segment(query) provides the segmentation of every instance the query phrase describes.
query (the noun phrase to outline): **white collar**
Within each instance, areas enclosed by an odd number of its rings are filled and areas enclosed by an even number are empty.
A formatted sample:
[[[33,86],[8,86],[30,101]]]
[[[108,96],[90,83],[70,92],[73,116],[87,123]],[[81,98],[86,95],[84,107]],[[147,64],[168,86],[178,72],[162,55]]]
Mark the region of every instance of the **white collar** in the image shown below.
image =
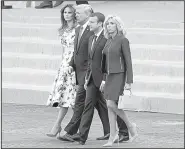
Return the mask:
[[[84,29],[88,26],[89,22],[88,20],[83,26],[83,30],[86,30]]]
[[[95,39],[99,39],[98,38],[102,32],[104,30],[102,29],[96,34],[94,34],[98,37]]]
[[[83,27],[82,34],[88,25],[89,23],[89,22],[88,20],[84,25],[81,26]],[[81,25],[79,23],[77,27],[80,27]]]

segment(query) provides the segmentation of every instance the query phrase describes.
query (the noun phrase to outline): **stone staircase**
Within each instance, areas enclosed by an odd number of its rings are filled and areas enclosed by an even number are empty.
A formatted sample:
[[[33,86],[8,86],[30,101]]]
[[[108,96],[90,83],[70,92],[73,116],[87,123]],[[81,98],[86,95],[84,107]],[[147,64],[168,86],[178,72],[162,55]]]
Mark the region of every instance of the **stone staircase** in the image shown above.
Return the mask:
[[[41,106],[45,104],[54,78],[60,63],[63,50],[61,47],[57,31],[57,29],[60,25],[59,10],[55,9],[40,10],[30,9],[21,9],[19,10],[3,11],[2,26],[2,88],[3,103],[37,104]],[[134,77],[133,92],[135,101],[132,105],[128,105],[128,110],[158,112],[182,114],[184,113],[184,24],[178,20],[172,21],[167,20],[165,21],[146,20],[140,19],[130,18],[125,21],[125,25],[127,30],[127,36],[130,41],[133,63]],[[97,4],[93,4],[96,9],[102,8]],[[105,14],[109,14],[108,10],[109,5],[107,3],[107,9]]]

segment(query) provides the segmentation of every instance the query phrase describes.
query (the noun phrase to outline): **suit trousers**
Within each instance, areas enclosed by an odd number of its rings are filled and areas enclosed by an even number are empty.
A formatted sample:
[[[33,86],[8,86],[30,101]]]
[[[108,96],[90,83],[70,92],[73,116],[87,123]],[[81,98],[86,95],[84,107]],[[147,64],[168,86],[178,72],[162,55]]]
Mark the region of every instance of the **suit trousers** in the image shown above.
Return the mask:
[[[79,130],[80,136],[82,140],[82,141],[86,141],[88,137],[89,132],[93,117],[94,113],[94,108],[96,108],[100,117],[103,127],[104,131],[104,135],[108,134],[110,132],[110,128],[108,116],[108,111],[106,103],[106,101],[103,97],[102,93],[100,92],[98,87],[96,87],[92,78],[92,76],[89,81],[89,83],[87,87],[86,94],[85,105],[84,110],[83,112],[81,121]]]
[[[98,93],[97,94],[98,97],[99,95],[99,99],[95,97],[94,99],[93,96],[94,98],[94,94],[91,93],[97,92],[99,92],[98,88],[94,86],[94,80],[93,82],[91,78],[91,81],[87,89],[87,98],[85,102],[86,94],[86,90],[85,90],[83,85],[79,85],[78,88],[76,96],[74,110],[73,115],[70,121],[64,130],[69,134],[72,135],[77,133],[79,126],[80,126],[81,133],[85,135],[81,137],[85,140],[86,140],[89,131],[93,116],[94,112],[94,107],[96,108],[100,117],[101,121],[103,125],[104,133],[104,135],[108,134],[110,131],[110,127],[108,117],[108,111],[105,99],[104,99],[102,94]],[[122,134],[128,136],[128,129],[124,121],[118,116],[117,119],[117,121],[119,129],[119,134]],[[82,129],[85,123],[88,125],[86,129],[84,127],[84,132]],[[84,109],[85,104],[87,107]],[[83,118],[82,117],[82,113],[84,115]],[[81,122],[81,117],[83,120]],[[92,117],[90,116],[87,115],[92,115]],[[89,117],[87,119],[86,118],[86,117]],[[90,120],[88,119],[89,118],[91,118]],[[92,99],[94,100],[92,101],[91,101]],[[92,110],[87,110],[90,109]]]
[[[79,127],[81,122],[82,124],[84,123],[80,121],[84,121],[85,117],[86,119],[86,115],[82,117],[84,118],[81,120],[84,109],[85,111],[85,115],[88,111],[93,118],[94,110],[94,103],[96,103],[97,102],[93,102],[93,103],[89,105],[92,107],[91,110],[88,110],[89,107],[88,106],[85,110],[84,108],[86,101],[85,103],[86,94],[86,90],[85,90],[83,85],[79,85],[78,90],[76,96],[75,102],[74,111],[73,115],[70,121],[67,126],[66,126],[64,130],[69,134],[72,135],[76,133],[77,133]],[[97,110],[101,121],[103,125],[104,133],[104,134],[108,134],[110,131],[110,129],[108,117],[108,111],[105,99],[104,100],[103,95],[99,95],[100,100],[94,99],[98,101],[97,104],[95,106]],[[89,86],[90,87],[87,91],[87,99],[95,97],[94,96],[94,95],[90,93],[93,93],[97,91],[100,93],[98,89],[98,88],[95,87],[94,82],[91,87]],[[88,123],[89,126],[87,129],[90,129],[90,125],[92,123]],[[89,120],[92,121],[92,120],[93,119]]]
[[[84,88],[84,85],[79,85],[78,88],[76,95],[75,103],[73,111],[73,115],[70,121],[67,126],[66,126],[64,130],[69,134],[72,135],[77,133],[80,123],[84,107],[85,103],[86,91]]]

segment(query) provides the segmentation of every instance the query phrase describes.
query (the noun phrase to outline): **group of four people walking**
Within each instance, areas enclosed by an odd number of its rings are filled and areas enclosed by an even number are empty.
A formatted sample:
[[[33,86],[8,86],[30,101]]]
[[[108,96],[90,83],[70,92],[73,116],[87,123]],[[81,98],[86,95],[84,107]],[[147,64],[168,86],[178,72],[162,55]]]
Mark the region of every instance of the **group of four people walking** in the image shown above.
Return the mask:
[[[133,82],[133,76],[131,55],[129,41],[125,36],[126,34],[122,20],[117,16],[109,15],[105,18],[104,14],[98,12],[94,12],[90,5],[84,4],[75,6],[68,4],[61,9],[61,21],[62,23],[59,31],[61,38],[61,45],[64,50],[60,67],[54,81],[47,103],[48,106],[59,107],[58,117],[51,131],[47,136],[54,137],[62,131],[61,124],[67,112],[69,107],[73,107],[73,114],[71,120],[63,130],[67,133],[63,136],[56,137],[62,141],[68,141],[72,142],[77,141],[83,145],[87,140],[94,113],[95,107],[97,111],[103,126],[104,136],[96,139],[99,140],[109,140],[104,146],[112,146],[114,142],[133,141],[137,136],[136,124],[130,122],[124,110],[122,109],[118,109],[118,101],[119,95],[123,94],[124,89],[130,90]],[[116,121],[118,126],[119,132],[116,129]]]

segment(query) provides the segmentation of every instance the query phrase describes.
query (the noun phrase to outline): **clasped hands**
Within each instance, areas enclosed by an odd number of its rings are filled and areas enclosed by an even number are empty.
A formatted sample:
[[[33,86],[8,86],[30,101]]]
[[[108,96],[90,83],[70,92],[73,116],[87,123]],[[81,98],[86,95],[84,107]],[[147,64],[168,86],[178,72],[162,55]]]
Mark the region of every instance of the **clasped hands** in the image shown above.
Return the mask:
[[[69,74],[73,72],[73,67],[68,64],[65,66],[67,67],[67,71]]]

